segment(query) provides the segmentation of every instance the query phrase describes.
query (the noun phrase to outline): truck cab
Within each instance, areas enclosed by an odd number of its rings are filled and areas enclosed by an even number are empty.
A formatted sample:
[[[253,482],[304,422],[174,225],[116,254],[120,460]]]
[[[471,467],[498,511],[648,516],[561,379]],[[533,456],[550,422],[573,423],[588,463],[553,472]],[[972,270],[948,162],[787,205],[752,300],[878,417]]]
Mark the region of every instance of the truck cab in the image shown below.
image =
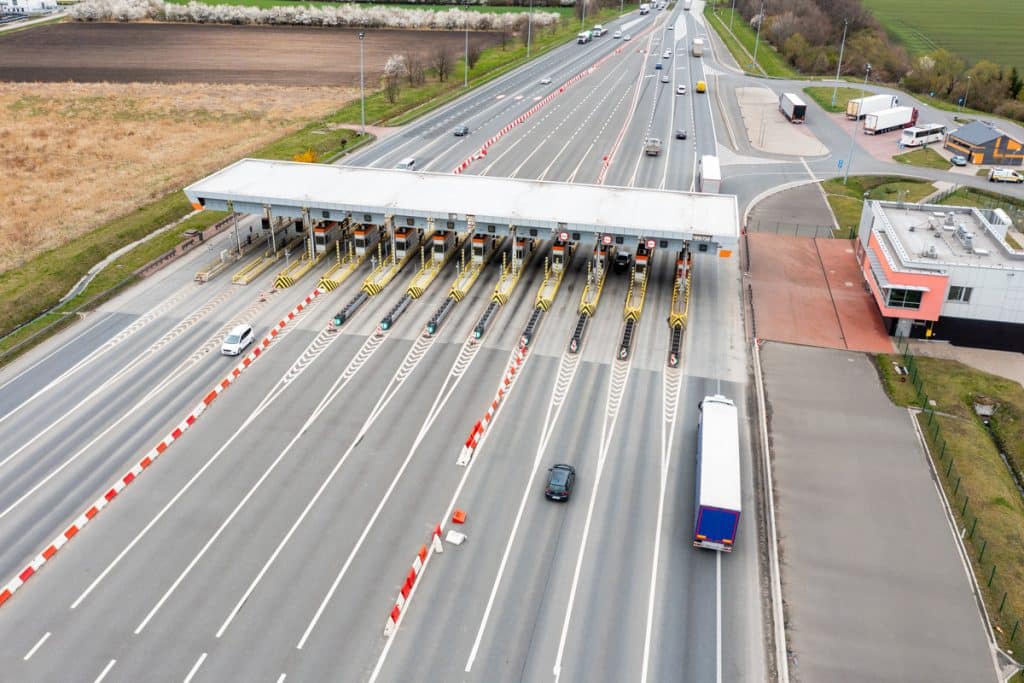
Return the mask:
[[[645,141],[644,149],[646,156],[659,156],[662,150],[662,144],[660,139],[656,138],[647,138]]]
[[[591,38],[591,31],[584,31],[579,33],[577,37],[577,44],[584,44],[590,42]]]

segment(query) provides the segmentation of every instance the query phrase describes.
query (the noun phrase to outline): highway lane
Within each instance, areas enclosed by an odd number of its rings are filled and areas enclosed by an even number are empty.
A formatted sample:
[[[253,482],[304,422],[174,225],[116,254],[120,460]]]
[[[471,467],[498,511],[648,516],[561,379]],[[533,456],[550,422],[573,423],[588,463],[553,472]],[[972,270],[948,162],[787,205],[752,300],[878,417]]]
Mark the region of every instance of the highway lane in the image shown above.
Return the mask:
[[[424,410],[436,397],[438,380],[453,364],[493,285],[493,270],[465,302],[415,375],[377,420],[390,429],[370,430],[354,450],[220,639],[213,636],[353,438],[389,377],[402,361],[411,341],[396,330],[335,402],[330,424],[316,422],[137,636],[133,632],[274,458],[278,457],[402,289],[400,280],[359,314],[312,371],[303,373],[264,416],[244,429],[220,457],[215,455],[298,357],[332,312],[350,296],[358,280],[326,298],[293,333],[253,368],[242,390],[229,395],[188,437],[197,447],[174,462],[173,474],[135,483],[132,494],[117,502],[122,509],[64,551],[77,559],[59,561],[33,581],[48,588],[27,589],[11,605],[40,606],[44,593],[68,605],[179,490],[179,485],[212,458],[218,458],[198,482],[70,615],[57,609],[46,624],[69,622],[62,633],[44,623],[29,607],[19,614],[37,629],[25,629],[18,645],[27,640],[24,652],[48,629],[55,633],[39,653],[56,652],[58,660],[79,659],[97,673],[115,658],[111,676],[133,677],[157,660],[182,676],[206,653],[198,673],[213,680],[244,666],[249,673],[288,672],[289,676],[316,677],[326,670],[343,671],[357,680],[370,674],[384,641],[378,635],[409,563],[434,522],[440,519],[462,473],[451,464],[470,424],[489,401],[531,305],[542,263],[539,259],[460,385],[464,388],[438,415],[301,652],[287,643],[300,637],[330,584],[338,576],[426,417]],[[613,655],[607,661],[609,672],[635,672],[642,654],[660,473],[653,459],[634,472],[628,461],[609,459],[585,545],[586,508],[579,499],[564,508],[569,528],[549,529],[543,521],[550,507],[534,494],[522,527],[542,542],[566,538],[569,550],[537,576],[532,554],[515,555],[493,618],[516,620],[522,597],[539,580],[561,587],[575,576],[578,550],[593,557],[600,540],[637,524],[633,507],[647,520],[646,535],[629,536],[633,552],[614,559],[606,576],[580,569],[579,596],[568,617],[555,601],[521,617],[545,636],[536,644],[520,644],[521,669],[549,675],[564,635],[565,671],[577,670],[596,622],[604,623],[600,637],[612,638],[619,629],[608,629],[612,607],[582,602],[593,586],[606,586],[611,577],[638,577],[646,581],[628,596],[630,606],[621,626],[629,628],[629,651]],[[636,366],[631,370],[617,432],[591,449],[599,414],[567,410],[547,453],[583,449],[581,482],[590,485],[602,445],[610,452],[640,435],[661,430],[661,409],[648,416],[650,405],[658,405],[668,331],[662,322],[668,310],[664,283],[653,289],[649,308],[640,328]],[[575,322],[575,302],[582,287],[581,254],[573,277],[562,287],[559,308],[546,319],[539,346],[557,338],[557,347],[533,358],[491,438],[511,450],[530,453],[529,432],[520,427],[506,438],[499,427],[533,423],[536,408],[529,395],[546,404],[557,359]],[[622,275],[611,281],[572,390],[576,404],[592,400],[599,408],[607,393],[625,289]],[[510,510],[524,489],[537,494],[538,480],[520,462],[483,459],[469,474],[489,496],[469,507],[474,515]],[[584,86],[595,75],[620,79],[610,89],[630,83],[627,58],[620,74],[610,62],[569,89],[557,101],[562,108],[586,99],[608,114],[607,142],[621,130],[629,101],[621,93],[589,92]],[[521,168],[525,178],[538,167],[553,178],[596,176],[588,150],[594,139],[579,135],[561,155],[546,148]],[[125,586],[132,586],[129,603],[91,653],[82,652],[91,628],[125,600]],[[653,160],[651,178],[687,189],[693,176],[661,159]],[[394,641],[396,662],[410,662],[423,656],[397,657],[401,647],[414,648],[429,626],[406,622]],[[418,304],[396,328],[419,329],[431,310],[440,289]],[[503,658],[492,632],[484,641],[480,662],[497,663]],[[685,586],[705,581],[695,570],[682,578],[673,566],[659,569],[659,584],[667,572]],[[685,608],[691,619],[705,629],[709,607],[698,600]],[[429,593],[422,604],[413,603],[408,619],[431,619]],[[446,570],[446,560],[486,541],[482,534],[436,561]],[[43,680],[58,676],[36,659],[23,667]],[[430,670],[446,671],[445,646],[426,659]],[[519,165],[534,148],[510,154],[494,172]],[[619,477],[630,477],[622,505],[610,488]],[[753,636],[737,627],[735,641],[756,652]],[[674,123],[670,107],[654,110],[668,130]],[[756,603],[732,605],[726,602],[726,613],[743,613]],[[471,599],[480,605],[490,586],[474,588]],[[506,476],[489,463],[503,462],[517,469]],[[681,443],[687,427],[680,421],[675,443]],[[679,501],[692,500],[692,489],[678,492]],[[552,127],[558,116],[547,119],[537,134]],[[402,151],[381,146],[382,158]],[[692,665],[695,671],[707,671],[706,659]],[[527,380],[544,367],[538,386]],[[684,542],[681,551],[687,558],[696,555]],[[705,353],[714,353],[716,340],[708,340]],[[259,656],[243,658],[257,644]],[[493,519],[510,521],[505,511]],[[629,141],[639,157],[640,143]],[[154,568],[153,557],[167,558]]]

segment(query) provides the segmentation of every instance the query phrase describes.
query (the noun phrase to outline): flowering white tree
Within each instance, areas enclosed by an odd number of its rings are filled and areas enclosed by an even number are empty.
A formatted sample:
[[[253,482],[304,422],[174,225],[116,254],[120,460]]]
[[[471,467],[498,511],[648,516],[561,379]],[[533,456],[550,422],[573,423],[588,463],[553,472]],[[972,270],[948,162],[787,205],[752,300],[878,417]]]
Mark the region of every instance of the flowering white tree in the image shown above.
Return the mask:
[[[453,7],[445,10],[407,9],[390,6],[362,6],[352,3],[312,7],[299,5],[262,8],[250,6],[210,5],[193,1],[185,5],[168,3],[161,0],[85,0],[68,8],[69,16],[80,21],[135,21],[144,19],[175,22],[243,24],[278,24],[405,29],[433,29],[450,30],[467,28],[478,31],[515,31],[523,29],[527,17],[521,12],[494,13],[470,11]],[[539,29],[556,25],[560,21],[557,12],[533,12],[533,26]]]
[[[397,100],[400,93],[401,84],[401,80],[408,72],[408,70],[404,56],[399,54],[393,54],[388,59],[383,70],[385,85],[385,96],[389,103],[394,104]]]

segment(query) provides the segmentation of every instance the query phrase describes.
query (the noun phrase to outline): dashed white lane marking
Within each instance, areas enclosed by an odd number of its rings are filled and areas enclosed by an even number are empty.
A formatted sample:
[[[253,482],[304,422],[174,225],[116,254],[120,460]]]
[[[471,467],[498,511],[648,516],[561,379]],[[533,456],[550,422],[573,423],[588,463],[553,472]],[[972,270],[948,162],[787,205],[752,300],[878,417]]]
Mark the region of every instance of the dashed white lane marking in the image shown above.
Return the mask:
[[[50,637],[51,633],[47,631],[40,639],[26,654],[23,658],[23,661],[28,661],[46,641]]]
[[[183,683],[190,683],[196,674],[207,657],[207,653],[203,652],[185,678]]]
[[[109,672],[113,667],[116,663],[116,659],[111,659],[95,680],[94,683],[101,683]]]

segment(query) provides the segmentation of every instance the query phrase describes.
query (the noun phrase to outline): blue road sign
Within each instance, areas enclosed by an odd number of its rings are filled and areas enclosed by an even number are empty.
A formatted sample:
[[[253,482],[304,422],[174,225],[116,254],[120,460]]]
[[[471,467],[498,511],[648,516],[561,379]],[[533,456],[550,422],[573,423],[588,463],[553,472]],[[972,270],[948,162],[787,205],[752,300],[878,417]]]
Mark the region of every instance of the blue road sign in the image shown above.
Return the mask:
[[[842,169],[843,167],[844,162],[841,158],[837,161],[837,165],[839,169]]]

